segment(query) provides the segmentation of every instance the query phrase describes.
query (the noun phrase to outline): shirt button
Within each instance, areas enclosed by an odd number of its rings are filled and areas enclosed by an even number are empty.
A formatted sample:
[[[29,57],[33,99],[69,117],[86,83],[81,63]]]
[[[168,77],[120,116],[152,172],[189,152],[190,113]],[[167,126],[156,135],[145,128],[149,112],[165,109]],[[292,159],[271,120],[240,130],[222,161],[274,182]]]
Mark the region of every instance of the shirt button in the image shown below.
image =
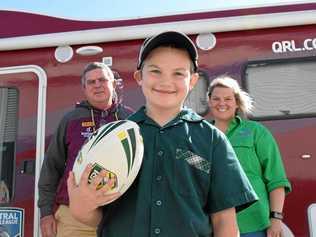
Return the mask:
[[[157,200],[156,203],[157,206],[161,206],[162,205],[162,201],[161,200]]]
[[[161,135],[162,134],[165,132],[162,130],[159,131]]]
[[[163,155],[163,151],[159,151],[157,154],[159,155],[157,156],[162,156]]]
[[[162,180],[162,176],[157,176],[156,179],[156,181],[161,181]]]
[[[161,231],[160,228],[155,228],[154,231],[154,233],[158,235],[158,233],[159,235]]]

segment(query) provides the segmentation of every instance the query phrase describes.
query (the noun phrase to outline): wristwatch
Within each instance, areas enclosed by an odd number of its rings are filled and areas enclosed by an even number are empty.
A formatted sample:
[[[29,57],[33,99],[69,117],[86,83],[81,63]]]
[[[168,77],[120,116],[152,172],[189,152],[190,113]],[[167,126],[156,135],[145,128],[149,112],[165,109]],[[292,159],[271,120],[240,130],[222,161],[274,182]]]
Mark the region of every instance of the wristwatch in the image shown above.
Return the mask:
[[[283,213],[281,212],[271,211],[270,214],[270,218],[279,219],[279,220],[283,220]]]

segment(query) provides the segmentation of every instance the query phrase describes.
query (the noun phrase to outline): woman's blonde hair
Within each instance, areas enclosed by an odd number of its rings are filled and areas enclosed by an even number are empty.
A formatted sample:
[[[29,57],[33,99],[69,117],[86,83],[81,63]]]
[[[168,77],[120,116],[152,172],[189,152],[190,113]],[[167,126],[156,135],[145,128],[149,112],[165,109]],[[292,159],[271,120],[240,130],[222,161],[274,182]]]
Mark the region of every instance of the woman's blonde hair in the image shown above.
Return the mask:
[[[208,96],[210,97],[215,87],[229,88],[233,90],[238,108],[236,112],[238,114],[244,117],[245,117],[249,114],[251,114],[253,107],[253,100],[247,92],[243,91],[236,80],[231,77],[227,75],[223,75],[214,79],[211,83],[208,90]]]

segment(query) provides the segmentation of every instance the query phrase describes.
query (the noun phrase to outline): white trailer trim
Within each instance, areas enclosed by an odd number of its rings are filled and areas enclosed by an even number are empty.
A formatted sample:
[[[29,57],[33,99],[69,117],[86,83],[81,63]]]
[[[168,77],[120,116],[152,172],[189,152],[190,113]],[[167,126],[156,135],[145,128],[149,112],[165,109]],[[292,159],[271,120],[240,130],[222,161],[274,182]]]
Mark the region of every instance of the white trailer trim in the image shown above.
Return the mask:
[[[316,203],[311,204],[308,208],[308,221],[309,225],[310,237],[316,237]]]
[[[142,39],[162,31],[171,30],[178,30],[188,34],[211,33],[243,30],[247,30],[268,28],[292,26],[315,24],[316,22],[316,10],[307,10],[303,11],[297,11],[278,13],[262,14],[230,17],[214,18],[198,20],[178,21],[163,23],[137,25],[89,30],[75,31],[59,33],[43,34],[31,36],[27,36],[4,38],[0,39],[0,51],[16,50],[23,49],[49,47],[68,45],[74,45],[129,40]]]
[[[0,68],[0,75],[23,73],[30,72],[36,74],[39,82],[38,89],[38,95],[37,118],[36,143],[36,149],[35,172],[35,178],[34,201],[34,217],[33,236],[36,237],[40,236],[40,219],[39,208],[37,208],[38,192],[38,185],[39,175],[42,163],[44,158],[45,146],[45,130],[46,108],[46,103],[47,81],[47,76],[44,70],[40,67],[36,65],[25,65],[21,66],[4,67]]]

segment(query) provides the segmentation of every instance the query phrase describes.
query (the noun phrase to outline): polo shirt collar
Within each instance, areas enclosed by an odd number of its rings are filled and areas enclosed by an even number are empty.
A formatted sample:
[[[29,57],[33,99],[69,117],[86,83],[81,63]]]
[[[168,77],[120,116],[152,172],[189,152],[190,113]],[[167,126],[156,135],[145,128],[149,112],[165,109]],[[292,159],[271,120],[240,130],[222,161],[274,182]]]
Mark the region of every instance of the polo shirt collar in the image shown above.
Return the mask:
[[[192,110],[185,107],[184,107],[177,117],[171,121],[172,123],[179,122],[179,120],[184,120],[190,122],[199,122],[203,120],[204,119]],[[137,123],[142,122],[148,119],[146,112],[145,106],[142,106],[139,110],[132,115],[129,118]]]
[[[141,108],[130,116],[129,115],[129,119],[132,119],[130,120],[137,122],[135,123],[139,123],[145,121],[147,118],[145,111],[145,106],[142,106]]]
[[[238,116],[235,116],[230,122],[226,131],[225,134],[227,134],[227,135],[232,131],[239,125],[242,123],[242,119]]]

